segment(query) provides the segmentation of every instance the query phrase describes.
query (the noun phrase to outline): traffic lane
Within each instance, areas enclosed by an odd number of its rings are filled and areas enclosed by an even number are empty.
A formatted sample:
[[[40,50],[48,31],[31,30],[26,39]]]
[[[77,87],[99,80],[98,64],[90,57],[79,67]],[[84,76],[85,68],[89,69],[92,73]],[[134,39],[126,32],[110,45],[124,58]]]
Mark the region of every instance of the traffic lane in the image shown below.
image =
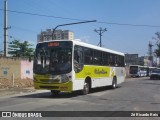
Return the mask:
[[[63,93],[59,95],[61,96],[52,96],[50,92],[48,91],[44,91],[46,92],[41,91],[41,93],[36,93],[20,95],[14,95],[10,97],[8,96],[6,96],[2,98],[0,98],[0,110],[32,110],[46,110],[48,109],[43,109],[43,105],[48,107],[53,105],[54,107],[52,108],[54,108],[58,105],[62,105],[67,103],[72,103],[72,104],[76,103],[78,102],[76,100],[73,100],[73,98],[77,98],[79,96],[83,96],[81,97],[85,96],[79,93],[81,92],[75,92],[71,94],[69,93]],[[107,92],[103,89],[105,88],[102,88],[94,90],[94,92],[98,92],[98,90],[100,94]],[[78,101],[79,104],[81,101]],[[41,108],[42,106],[42,109],[39,108]]]
[[[74,110],[81,111],[92,111],[96,110],[109,111],[125,111],[123,110],[130,111],[154,110],[158,110],[160,109],[160,105],[159,100],[160,102],[159,90],[158,92],[159,88],[160,81],[154,81],[147,79],[130,79],[123,83],[121,86],[114,90],[108,89],[101,89],[96,91],[92,93],[87,95],[73,94],[63,94],[58,97],[53,97],[49,92],[41,93],[30,94],[26,95],[22,95],[4,99],[0,99],[0,110],[25,110],[25,111],[29,110],[48,111],[46,110],[53,111],[57,110],[64,111],[76,111]]]
[[[132,79],[131,81],[127,81],[121,85],[123,86],[118,88],[118,89],[93,93],[94,94],[90,94],[87,96],[80,96],[74,99],[82,100],[83,101],[88,102],[88,104],[87,108],[86,108],[84,104],[82,108],[80,105],[77,109],[80,109],[91,110],[93,105],[96,110],[105,110],[120,111],[118,110],[134,111],[152,110],[152,111],[160,109],[160,104],[159,87],[160,81],[150,81],[149,79],[143,78],[139,79]]]

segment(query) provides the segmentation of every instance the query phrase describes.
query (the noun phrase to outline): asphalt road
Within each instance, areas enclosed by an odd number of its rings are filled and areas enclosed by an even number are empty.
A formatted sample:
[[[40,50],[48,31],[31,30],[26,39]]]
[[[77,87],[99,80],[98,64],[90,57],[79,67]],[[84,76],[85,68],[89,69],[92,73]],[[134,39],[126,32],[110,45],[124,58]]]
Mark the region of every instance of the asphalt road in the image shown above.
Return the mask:
[[[71,94],[60,94],[60,95],[56,97],[51,95],[49,91],[38,91],[31,93],[27,93],[9,96],[2,96],[0,99],[0,111],[53,111],[160,111],[160,80],[151,80],[148,78],[135,78],[131,79],[128,79],[117,88],[113,90],[108,87],[101,88],[99,89],[94,89],[94,92],[91,93],[87,95],[80,95],[82,94],[76,92]],[[85,112],[85,114],[93,114],[98,116],[99,112],[87,113]],[[87,117],[87,119],[93,119],[91,120],[97,119],[97,117],[91,118]],[[105,116],[100,118],[106,120]],[[152,118],[148,118],[146,117],[144,118],[149,120]],[[64,119],[64,117],[60,118],[59,116],[58,119]],[[77,112],[73,112],[74,116]],[[51,118],[44,118],[47,119],[53,119]],[[80,117],[76,118],[80,120]],[[137,117],[133,119],[139,119]],[[108,118],[111,119],[116,119],[114,118]],[[71,113],[66,113],[69,114],[73,114]],[[125,119],[129,119],[127,118],[122,118]],[[105,114],[107,113],[104,113],[101,115]],[[154,119],[158,119],[157,117]],[[72,119],[74,119],[73,116]],[[120,118],[115,118],[118,119]]]

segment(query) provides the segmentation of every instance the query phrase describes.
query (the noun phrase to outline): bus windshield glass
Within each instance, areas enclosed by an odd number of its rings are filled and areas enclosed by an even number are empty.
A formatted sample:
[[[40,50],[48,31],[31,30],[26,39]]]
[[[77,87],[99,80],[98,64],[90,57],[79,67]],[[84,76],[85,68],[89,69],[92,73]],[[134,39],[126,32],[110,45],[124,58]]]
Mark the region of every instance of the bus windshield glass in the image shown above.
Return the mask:
[[[133,74],[137,74],[138,70],[138,66],[130,66],[130,73]]]
[[[71,71],[72,65],[72,42],[70,41],[64,41],[60,42],[53,42],[39,43],[36,48],[35,52],[34,67],[34,73],[39,74],[50,74],[54,75],[61,74],[69,73]]]

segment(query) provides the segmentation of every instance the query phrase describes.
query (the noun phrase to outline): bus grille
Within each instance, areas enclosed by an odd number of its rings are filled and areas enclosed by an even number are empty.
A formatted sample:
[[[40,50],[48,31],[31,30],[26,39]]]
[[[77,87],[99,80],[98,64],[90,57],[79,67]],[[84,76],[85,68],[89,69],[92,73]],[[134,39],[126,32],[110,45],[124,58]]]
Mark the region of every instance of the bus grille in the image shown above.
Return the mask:
[[[40,88],[47,89],[59,89],[59,87],[57,86],[40,86]]]
[[[49,82],[49,79],[40,79],[40,82],[45,83]]]
[[[45,83],[59,83],[59,80],[55,79],[56,80],[44,79],[40,79],[40,82]]]

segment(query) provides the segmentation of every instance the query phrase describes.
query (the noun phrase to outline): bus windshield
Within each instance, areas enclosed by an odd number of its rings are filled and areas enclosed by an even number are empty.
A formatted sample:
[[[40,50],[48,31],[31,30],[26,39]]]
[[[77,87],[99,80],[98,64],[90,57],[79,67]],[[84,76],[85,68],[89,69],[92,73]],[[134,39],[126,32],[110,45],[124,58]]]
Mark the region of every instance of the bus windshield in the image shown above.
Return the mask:
[[[67,44],[65,47],[65,44],[61,44],[61,42],[58,42],[58,45],[56,42],[52,42],[52,44],[50,43],[41,43],[41,45],[37,45],[35,53],[34,66],[34,73],[39,74],[53,74],[51,75],[64,74],[70,72],[72,67],[72,48],[71,44],[67,46]],[[70,41],[69,43],[71,43]]]
[[[138,66],[130,66],[130,73],[133,74],[137,74],[138,70]]]

